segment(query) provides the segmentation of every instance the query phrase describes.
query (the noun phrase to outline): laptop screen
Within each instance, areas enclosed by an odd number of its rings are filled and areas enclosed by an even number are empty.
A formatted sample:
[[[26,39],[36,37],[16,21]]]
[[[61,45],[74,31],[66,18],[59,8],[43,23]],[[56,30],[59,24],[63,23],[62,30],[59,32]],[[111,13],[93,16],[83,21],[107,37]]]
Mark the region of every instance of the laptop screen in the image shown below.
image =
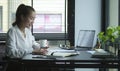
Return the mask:
[[[93,43],[95,34],[95,30],[80,30],[79,33],[77,41],[77,46],[80,47],[88,47],[92,48],[93,47]]]

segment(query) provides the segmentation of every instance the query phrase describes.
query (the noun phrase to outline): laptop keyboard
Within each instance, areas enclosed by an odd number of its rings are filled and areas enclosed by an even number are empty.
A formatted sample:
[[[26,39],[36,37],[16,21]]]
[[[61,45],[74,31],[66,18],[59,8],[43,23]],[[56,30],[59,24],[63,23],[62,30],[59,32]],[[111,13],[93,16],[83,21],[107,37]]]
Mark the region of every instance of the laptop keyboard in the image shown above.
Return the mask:
[[[80,51],[92,50],[92,47],[85,47],[77,46],[76,45],[75,50]]]

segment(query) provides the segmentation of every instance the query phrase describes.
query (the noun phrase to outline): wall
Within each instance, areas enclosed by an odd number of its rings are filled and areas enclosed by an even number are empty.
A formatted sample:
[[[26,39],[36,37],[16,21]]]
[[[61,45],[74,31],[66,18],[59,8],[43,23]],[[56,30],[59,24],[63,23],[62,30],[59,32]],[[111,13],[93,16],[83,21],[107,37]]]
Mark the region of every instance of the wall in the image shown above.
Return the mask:
[[[77,44],[78,34],[79,30],[96,30],[95,39],[96,39],[96,36],[100,31],[101,26],[100,28],[101,24],[101,0],[75,0],[75,47]],[[78,68],[74,69],[77,71],[89,71],[87,70],[92,71],[98,71],[98,69],[82,69],[84,68],[80,69],[82,68],[78,69],[80,68],[76,69]],[[94,46],[96,41],[96,40],[94,42]]]
[[[118,12],[119,8],[119,0],[109,0],[109,26],[118,26],[119,22],[118,24],[119,20],[118,22],[119,18],[119,12],[118,14],[119,10]],[[108,71],[117,71],[117,69],[111,69]]]
[[[100,30],[101,22],[101,0],[75,0],[75,47],[77,44],[77,39],[79,30],[82,30],[80,29],[85,30],[96,30],[95,39],[96,39],[96,36]],[[94,42],[94,46],[96,41],[96,40]]]
[[[118,12],[119,5],[118,2],[119,4],[118,0],[109,0],[109,22],[110,26],[117,26],[118,24],[118,15],[119,17]]]

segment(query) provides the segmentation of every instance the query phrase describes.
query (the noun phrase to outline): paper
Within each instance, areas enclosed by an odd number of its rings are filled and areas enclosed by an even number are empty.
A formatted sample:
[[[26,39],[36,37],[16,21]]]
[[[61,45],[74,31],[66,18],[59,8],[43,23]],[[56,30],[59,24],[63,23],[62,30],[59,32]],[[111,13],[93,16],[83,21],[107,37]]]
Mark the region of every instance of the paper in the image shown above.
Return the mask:
[[[51,51],[47,51],[49,52],[45,55],[58,56],[65,57],[75,55],[79,54],[79,52],[71,50],[60,50],[54,51],[56,50],[53,51],[52,49]]]
[[[60,56],[65,57],[75,55],[79,54],[74,52],[75,53],[66,53],[56,52],[52,55],[55,56]]]
[[[75,52],[75,50],[66,50],[57,49],[53,50],[47,50],[50,52]]]
[[[89,53],[94,54],[96,52],[94,51],[86,51]]]

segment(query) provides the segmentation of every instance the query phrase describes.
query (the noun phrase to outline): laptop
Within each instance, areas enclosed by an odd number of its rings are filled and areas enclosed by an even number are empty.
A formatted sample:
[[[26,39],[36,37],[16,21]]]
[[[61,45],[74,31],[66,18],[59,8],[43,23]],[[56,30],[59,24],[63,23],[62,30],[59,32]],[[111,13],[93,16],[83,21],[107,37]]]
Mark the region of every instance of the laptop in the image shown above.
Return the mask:
[[[76,45],[75,50],[91,50],[93,47],[94,38],[95,34],[95,30],[80,30],[78,36],[77,43],[77,47]]]

